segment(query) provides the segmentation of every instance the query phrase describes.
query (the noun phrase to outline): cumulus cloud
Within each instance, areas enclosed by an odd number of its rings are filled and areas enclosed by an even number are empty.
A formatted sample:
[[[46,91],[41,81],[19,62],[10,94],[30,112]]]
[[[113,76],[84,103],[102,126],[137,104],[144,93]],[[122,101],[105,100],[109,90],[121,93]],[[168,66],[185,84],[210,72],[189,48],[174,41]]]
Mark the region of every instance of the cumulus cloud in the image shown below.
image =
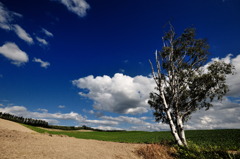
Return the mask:
[[[240,97],[240,55],[236,56],[235,58],[231,58],[231,62],[235,67],[235,74],[232,76],[228,76],[227,78],[227,82],[229,86],[230,91],[227,95],[229,96]]]
[[[116,113],[135,114],[147,112],[149,107],[147,103],[149,97],[149,93],[154,89],[155,84],[152,78],[141,76],[132,77],[128,76],[118,73],[116,73],[112,78],[106,75],[102,76],[98,76],[95,78],[92,76],[81,78],[77,80],[72,81],[72,84],[83,90],[78,94],[91,99],[94,101],[94,108],[98,110],[103,110]],[[85,93],[84,89],[88,90],[88,93]]]
[[[193,114],[191,119],[187,122],[185,127],[188,129],[213,129],[232,128],[240,128],[240,117],[239,119],[240,113],[240,104],[238,103],[233,102],[227,98],[225,97],[222,102],[213,102],[213,107],[211,108],[207,111],[202,110],[197,112]]]
[[[240,55],[238,55],[235,57],[234,58],[232,54],[228,54],[226,57],[222,58],[216,57],[217,58],[212,58],[210,62],[204,66],[205,71],[207,67],[208,66],[215,61],[224,61],[226,63],[231,63],[235,68],[234,72],[236,73],[233,75],[228,75],[227,78],[226,82],[228,85],[230,90],[227,94],[227,96],[240,97],[240,66]]]
[[[40,63],[40,66],[44,68],[48,68],[50,65],[50,63],[48,62],[43,61],[39,58],[34,58],[33,61],[34,62]]]
[[[12,26],[11,24],[14,19],[14,17],[22,17],[22,15],[18,13],[10,11],[6,8],[2,2],[0,2],[0,28],[4,29],[5,30],[11,30]]]
[[[20,39],[24,40],[25,41],[30,44],[33,44],[34,42],[30,35],[20,26],[16,24],[14,26],[13,24],[13,29]]]
[[[42,32],[49,37],[53,37],[53,34],[47,30],[43,28],[42,27]]]
[[[40,109],[38,110],[42,112],[34,112],[27,110],[27,108],[23,106],[12,106],[8,107],[0,108],[0,112],[14,114],[12,115],[22,116],[28,118],[34,118],[43,119],[54,120],[56,121],[57,119],[64,120],[73,120],[78,122],[82,122],[85,121],[85,118],[81,115],[77,113],[73,112],[62,114],[64,113],[47,113],[49,112],[45,109]]]
[[[84,0],[57,0],[66,6],[68,10],[76,14],[80,17],[84,17],[86,14],[88,9],[90,9],[90,5]]]
[[[48,43],[45,39],[38,37],[36,37],[36,40],[40,43],[44,45],[48,45]]]
[[[12,61],[12,63],[18,66],[20,66],[20,65],[25,63],[29,61],[28,56],[25,52],[20,49],[19,48],[16,44],[11,42],[8,42],[6,43],[2,46],[0,48],[0,54],[1,54],[7,58]]]

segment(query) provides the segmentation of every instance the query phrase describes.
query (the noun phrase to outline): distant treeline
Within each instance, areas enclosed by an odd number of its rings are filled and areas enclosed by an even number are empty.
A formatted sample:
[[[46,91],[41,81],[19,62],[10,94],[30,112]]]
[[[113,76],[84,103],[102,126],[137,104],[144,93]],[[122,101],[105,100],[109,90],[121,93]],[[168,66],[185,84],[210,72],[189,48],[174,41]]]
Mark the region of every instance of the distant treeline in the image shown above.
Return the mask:
[[[54,129],[65,130],[93,130],[93,128],[85,126],[85,125],[81,127],[71,126],[66,126],[52,125],[48,125],[48,128]]]
[[[26,118],[13,115],[8,113],[4,113],[0,112],[0,118],[12,121],[29,125],[42,127],[45,128],[55,129],[64,130],[90,130],[94,131],[111,132],[115,132],[126,131],[124,130],[107,130],[95,129],[84,125],[80,127],[70,126],[63,126],[53,125],[49,125],[47,121],[29,118]]]
[[[103,132],[121,132],[126,130],[104,130],[92,128],[84,125],[80,127],[72,126],[64,126],[52,125],[48,125],[48,128],[54,129],[65,130],[71,130],[69,131],[74,130],[89,130]]]
[[[103,132],[117,132],[126,131],[124,130],[104,130],[92,128],[84,125],[80,127],[72,126],[64,126],[52,125],[48,125],[48,128],[54,129],[65,130],[71,130],[69,131],[74,130],[89,130]]]
[[[8,113],[4,113],[0,112],[0,118],[16,122],[25,124],[35,126],[46,127],[50,126],[47,124],[49,123],[43,120],[34,119],[30,118],[26,118],[13,115]]]

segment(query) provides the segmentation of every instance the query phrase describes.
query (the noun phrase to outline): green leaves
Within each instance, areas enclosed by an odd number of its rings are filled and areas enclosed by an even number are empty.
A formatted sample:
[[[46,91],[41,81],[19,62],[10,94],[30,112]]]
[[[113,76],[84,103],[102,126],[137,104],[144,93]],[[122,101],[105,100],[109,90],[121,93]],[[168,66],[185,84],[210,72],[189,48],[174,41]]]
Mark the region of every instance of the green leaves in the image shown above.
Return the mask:
[[[234,67],[230,64],[225,63],[222,61],[216,61],[208,66],[206,70],[204,70],[209,53],[209,46],[206,39],[196,39],[196,28],[187,28],[181,35],[177,37],[173,27],[170,24],[170,29],[163,37],[163,48],[158,53],[157,61],[161,64],[160,70],[158,67],[158,71],[161,72],[161,77],[157,77],[161,83],[157,85],[155,93],[151,93],[149,103],[151,107],[155,110],[154,114],[156,121],[169,122],[166,116],[164,103],[161,94],[163,93],[166,101],[173,117],[182,116],[183,122],[188,120],[192,112],[203,108],[208,109],[213,105],[211,103],[214,99],[221,100],[224,95],[229,91],[226,81],[226,76],[233,73]],[[162,87],[164,91],[162,92],[160,87]]]

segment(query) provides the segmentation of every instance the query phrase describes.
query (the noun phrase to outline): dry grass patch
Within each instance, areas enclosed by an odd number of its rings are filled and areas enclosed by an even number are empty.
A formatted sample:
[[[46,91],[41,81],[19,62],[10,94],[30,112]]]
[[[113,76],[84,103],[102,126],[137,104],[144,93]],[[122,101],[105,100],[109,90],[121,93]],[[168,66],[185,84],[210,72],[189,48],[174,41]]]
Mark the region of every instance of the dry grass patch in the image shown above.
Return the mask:
[[[149,145],[145,145],[139,148],[136,152],[138,155],[145,159],[173,159],[175,158],[174,155],[176,152],[176,150],[172,147],[167,146],[163,145],[155,144],[147,144]]]

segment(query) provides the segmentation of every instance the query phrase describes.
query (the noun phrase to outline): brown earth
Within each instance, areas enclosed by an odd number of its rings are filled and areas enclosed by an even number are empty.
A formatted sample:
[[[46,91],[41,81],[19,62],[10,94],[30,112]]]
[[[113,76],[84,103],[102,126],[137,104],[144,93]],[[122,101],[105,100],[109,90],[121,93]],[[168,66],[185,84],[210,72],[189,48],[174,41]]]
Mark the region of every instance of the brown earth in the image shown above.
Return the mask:
[[[135,144],[119,143],[92,140],[78,139],[70,137],[46,134],[40,134],[33,131],[17,123],[6,120],[0,119],[0,159],[129,159],[150,158],[154,158],[154,154],[152,154],[152,147],[152,145],[150,150],[149,145],[139,144]],[[158,148],[158,154],[162,154],[158,158],[168,159],[168,154],[167,150]]]

